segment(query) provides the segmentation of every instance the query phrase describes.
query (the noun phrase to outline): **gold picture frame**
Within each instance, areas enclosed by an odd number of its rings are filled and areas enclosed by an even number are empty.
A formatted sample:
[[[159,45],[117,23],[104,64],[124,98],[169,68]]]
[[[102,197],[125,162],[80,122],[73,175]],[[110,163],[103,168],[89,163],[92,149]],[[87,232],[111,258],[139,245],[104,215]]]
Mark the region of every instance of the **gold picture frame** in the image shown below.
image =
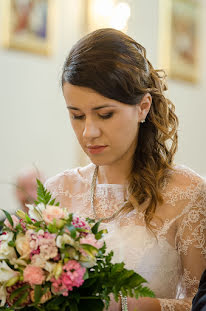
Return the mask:
[[[159,20],[160,22],[159,26],[160,30],[159,47],[159,63],[162,68],[166,70],[166,72],[170,78],[195,83],[199,82],[200,72],[200,41],[201,5],[198,0],[159,0]]]
[[[5,13],[4,15],[3,38],[3,44],[4,48],[20,50],[43,55],[50,55],[52,51],[52,29],[51,29],[54,17],[54,0],[3,0],[4,4],[3,9]]]

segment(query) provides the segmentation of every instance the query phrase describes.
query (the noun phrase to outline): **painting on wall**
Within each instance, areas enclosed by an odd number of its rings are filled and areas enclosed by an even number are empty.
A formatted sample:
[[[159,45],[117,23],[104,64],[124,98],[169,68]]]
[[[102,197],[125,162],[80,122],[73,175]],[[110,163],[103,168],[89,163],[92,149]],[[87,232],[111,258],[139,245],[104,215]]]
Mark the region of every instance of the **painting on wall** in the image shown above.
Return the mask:
[[[161,7],[162,13],[160,14],[166,14],[163,22],[160,28],[164,27],[165,33],[164,40],[167,46],[163,45],[161,46],[162,54],[161,56],[164,60],[164,64],[168,73],[171,78],[183,80],[191,82],[198,82],[199,74],[199,65],[200,51],[199,47],[200,41],[200,22],[201,18],[200,3],[196,0],[164,0],[164,13]]]
[[[7,0],[8,4],[6,9],[7,11],[5,23],[5,46],[8,48],[28,51],[30,52],[48,55],[51,53],[51,41],[50,34],[51,30],[52,14],[52,0]]]

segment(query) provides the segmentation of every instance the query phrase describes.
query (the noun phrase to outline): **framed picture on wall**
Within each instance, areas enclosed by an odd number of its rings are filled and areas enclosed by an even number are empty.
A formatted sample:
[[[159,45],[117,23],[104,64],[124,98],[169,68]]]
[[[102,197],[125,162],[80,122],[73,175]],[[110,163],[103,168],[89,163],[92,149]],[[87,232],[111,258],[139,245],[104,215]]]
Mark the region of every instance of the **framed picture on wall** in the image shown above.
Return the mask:
[[[171,78],[187,81],[195,83],[198,82],[200,66],[199,67],[200,53],[200,36],[201,8],[199,0],[160,0],[160,51],[159,60],[160,64],[166,71]]]
[[[5,48],[13,49],[22,50],[45,55],[49,55],[51,52],[51,26],[53,19],[53,0],[6,0],[6,3],[4,7],[5,12],[4,17],[5,20],[4,25],[3,40]]]

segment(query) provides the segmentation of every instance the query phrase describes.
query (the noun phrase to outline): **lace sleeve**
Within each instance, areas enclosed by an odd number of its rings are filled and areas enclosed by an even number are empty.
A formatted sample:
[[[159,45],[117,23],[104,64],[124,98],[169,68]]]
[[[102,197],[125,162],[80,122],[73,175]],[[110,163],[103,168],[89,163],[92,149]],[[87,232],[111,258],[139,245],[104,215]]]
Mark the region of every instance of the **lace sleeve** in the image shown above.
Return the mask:
[[[59,202],[61,206],[63,206],[62,203],[63,198],[65,194],[64,187],[64,175],[62,174],[58,174],[60,175],[57,175],[48,179],[45,183],[44,185],[47,190],[51,192],[52,198],[56,198],[56,202]]]
[[[176,235],[176,247],[180,256],[182,265],[183,274],[180,286],[181,291],[180,294],[181,299],[160,299],[161,311],[187,311],[191,310],[192,300],[197,291],[200,278],[206,267],[206,186],[205,182],[201,182],[191,195],[189,203],[183,212],[178,222],[178,229]]]

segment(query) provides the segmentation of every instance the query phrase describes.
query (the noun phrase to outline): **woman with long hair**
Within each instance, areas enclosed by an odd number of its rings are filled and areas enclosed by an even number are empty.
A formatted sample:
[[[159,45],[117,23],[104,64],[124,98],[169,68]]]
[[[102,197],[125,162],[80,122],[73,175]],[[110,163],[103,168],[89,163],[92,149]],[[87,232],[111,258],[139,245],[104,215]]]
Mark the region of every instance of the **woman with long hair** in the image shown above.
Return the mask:
[[[166,88],[164,71],[155,70],[147,59],[145,48],[125,34],[114,29],[107,28],[95,31],[82,38],[74,45],[65,62],[62,75],[62,88],[71,123],[80,145],[92,162],[88,166],[67,170],[48,180],[46,186],[68,210],[82,216],[94,218],[102,221],[102,227],[107,228],[109,233],[104,236],[108,247],[114,250],[114,258],[116,262],[124,261],[127,269],[133,269],[146,279],[157,298],[124,299],[123,303],[128,305],[128,310],[155,311],[190,311],[192,299],[197,289],[200,277],[205,267],[206,241],[205,237],[206,221],[206,188],[204,180],[190,169],[174,164],[174,156],[177,149],[177,132],[178,122],[173,103],[164,96]],[[112,301],[109,310],[121,310],[120,303]]]

